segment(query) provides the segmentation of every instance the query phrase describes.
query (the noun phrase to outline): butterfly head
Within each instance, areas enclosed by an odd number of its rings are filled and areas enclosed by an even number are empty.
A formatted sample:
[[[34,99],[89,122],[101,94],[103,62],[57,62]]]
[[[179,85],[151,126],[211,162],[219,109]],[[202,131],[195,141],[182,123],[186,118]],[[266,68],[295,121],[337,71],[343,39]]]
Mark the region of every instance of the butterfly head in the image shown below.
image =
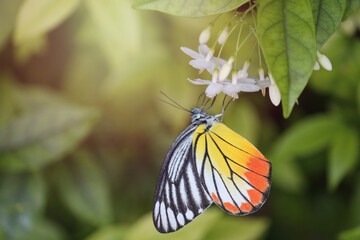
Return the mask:
[[[218,117],[222,115],[223,114],[219,114],[214,116],[207,113],[203,111],[202,112],[200,108],[193,108],[191,111],[191,113],[192,123],[201,124],[211,125],[215,122],[219,122]]]

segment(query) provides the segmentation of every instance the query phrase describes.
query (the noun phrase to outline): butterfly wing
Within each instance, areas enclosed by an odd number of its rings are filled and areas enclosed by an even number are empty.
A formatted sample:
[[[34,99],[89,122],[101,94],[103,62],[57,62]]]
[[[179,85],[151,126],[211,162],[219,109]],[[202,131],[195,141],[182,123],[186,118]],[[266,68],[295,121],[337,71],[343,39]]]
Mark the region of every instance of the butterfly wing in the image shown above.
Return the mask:
[[[196,170],[195,161],[192,154],[192,142],[195,130],[198,125],[192,124],[179,135],[172,145],[165,158],[158,181],[155,196],[153,212],[153,218],[154,224],[157,230],[162,233],[166,233],[176,231],[190,222],[212,204],[213,201],[202,186],[200,179]]]
[[[221,123],[216,123],[207,130],[204,126],[200,126],[195,130],[193,141],[194,155],[196,159],[196,166],[203,185],[216,204],[225,211],[233,215],[246,215],[254,212],[260,208],[266,200],[269,194],[271,179],[271,163],[248,141]]]

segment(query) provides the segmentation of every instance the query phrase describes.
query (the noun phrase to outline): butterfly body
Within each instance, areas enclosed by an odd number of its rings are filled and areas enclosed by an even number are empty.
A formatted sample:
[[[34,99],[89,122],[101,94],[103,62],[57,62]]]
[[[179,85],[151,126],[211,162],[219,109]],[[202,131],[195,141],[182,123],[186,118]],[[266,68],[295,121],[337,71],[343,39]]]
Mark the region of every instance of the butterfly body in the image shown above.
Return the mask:
[[[159,232],[164,233],[176,231],[190,222],[208,208],[213,202],[225,211],[233,215],[247,215],[259,209],[265,201],[269,193],[270,185],[271,164],[253,145],[239,135],[228,128],[218,119],[219,115],[214,116],[202,111],[198,108],[194,108],[191,112],[192,123],[179,135],[170,148],[165,158],[158,181],[155,197],[153,215],[154,225]]]

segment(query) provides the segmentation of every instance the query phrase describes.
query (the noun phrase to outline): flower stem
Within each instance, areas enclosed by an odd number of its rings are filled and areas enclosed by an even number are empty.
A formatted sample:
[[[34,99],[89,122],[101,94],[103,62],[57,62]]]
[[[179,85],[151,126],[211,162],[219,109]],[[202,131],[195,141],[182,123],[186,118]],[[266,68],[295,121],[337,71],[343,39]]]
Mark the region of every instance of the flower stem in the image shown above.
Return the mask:
[[[230,31],[229,34],[226,39],[224,43],[222,44],[220,49],[219,52],[217,60],[217,63],[215,69],[218,69],[219,60],[221,55],[221,53],[223,49],[224,46],[229,38],[231,34],[236,28],[239,24],[240,23],[236,23]]]

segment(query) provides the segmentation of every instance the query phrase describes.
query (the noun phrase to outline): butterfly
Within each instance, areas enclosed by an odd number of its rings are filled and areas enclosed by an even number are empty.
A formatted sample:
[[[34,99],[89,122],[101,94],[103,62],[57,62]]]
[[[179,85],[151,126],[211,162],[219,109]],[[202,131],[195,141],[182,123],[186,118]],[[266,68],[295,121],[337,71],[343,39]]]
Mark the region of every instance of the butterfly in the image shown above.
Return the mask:
[[[157,230],[162,233],[168,233],[176,231],[183,227],[206,210],[213,203],[229,214],[238,216],[251,214],[259,209],[264,203],[269,195],[271,182],[271,163],[248,141],[230,129],[217,118],[223,114],[215,115],[210,115],[198,108],[190,110],[192,123],[175,139],[166,156],[158,179],[153,208],[153,221]]]

